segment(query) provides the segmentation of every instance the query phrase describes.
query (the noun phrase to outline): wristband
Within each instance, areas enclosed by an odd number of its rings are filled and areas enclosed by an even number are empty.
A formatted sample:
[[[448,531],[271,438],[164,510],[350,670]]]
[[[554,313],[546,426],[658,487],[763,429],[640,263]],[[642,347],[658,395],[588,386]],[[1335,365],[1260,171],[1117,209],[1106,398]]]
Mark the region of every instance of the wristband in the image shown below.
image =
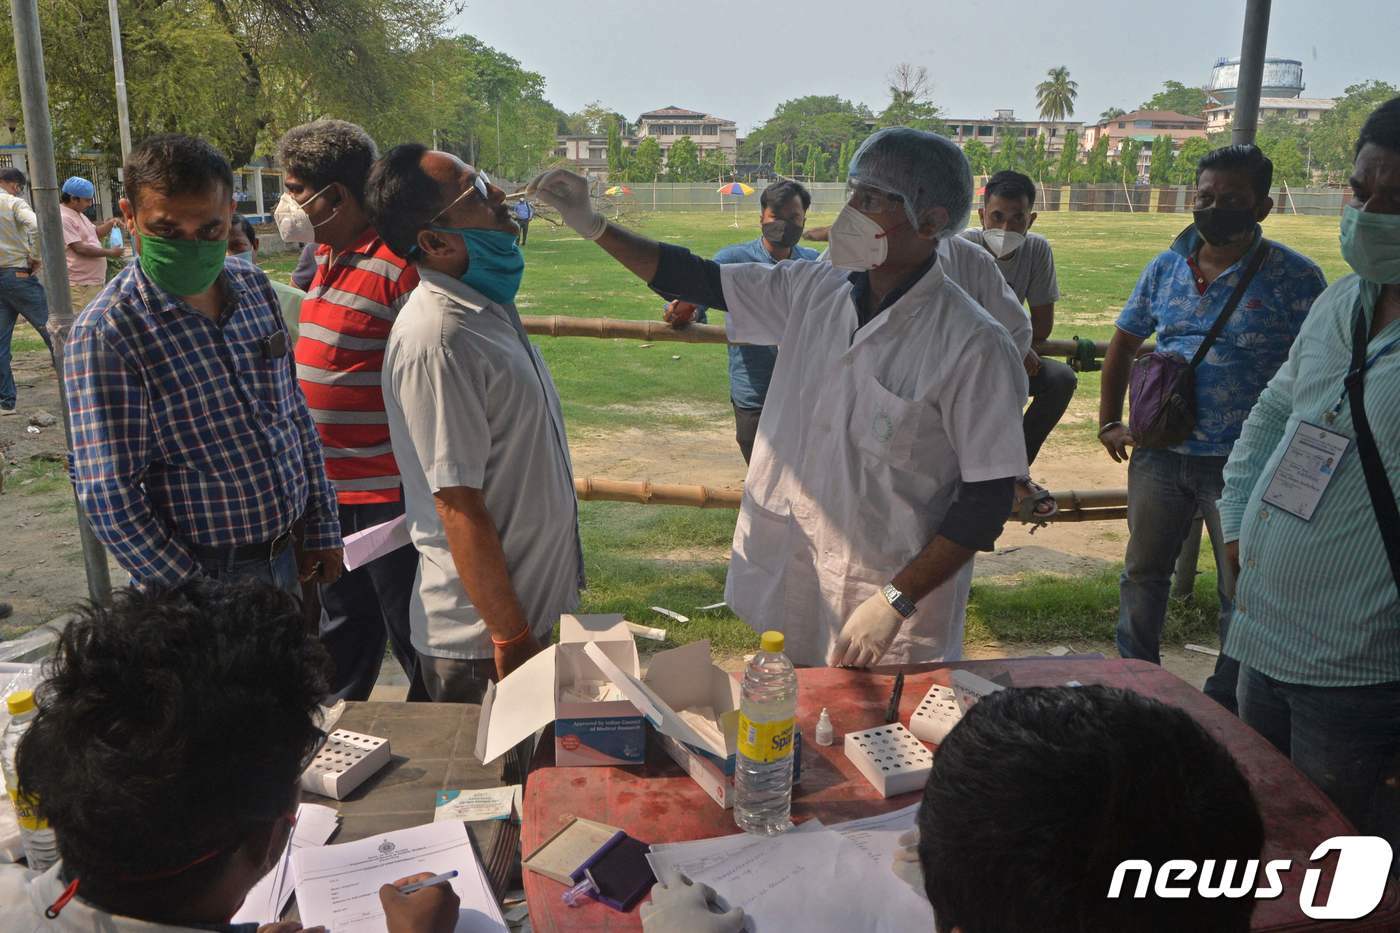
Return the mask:
[[[1123,422],[1119,421],[1112,421],[1103,425],[1099,430],[1097,436],[1101,438],[1104,434],[1106,432],[1112,428],[1117,427],[1124,427]]]
[[[510,647],[522,641],[531,635],[531,631],[527,625],[522,631],[509,639],[499,640],[493,636],[491,640],[494,646],[498,648]]]

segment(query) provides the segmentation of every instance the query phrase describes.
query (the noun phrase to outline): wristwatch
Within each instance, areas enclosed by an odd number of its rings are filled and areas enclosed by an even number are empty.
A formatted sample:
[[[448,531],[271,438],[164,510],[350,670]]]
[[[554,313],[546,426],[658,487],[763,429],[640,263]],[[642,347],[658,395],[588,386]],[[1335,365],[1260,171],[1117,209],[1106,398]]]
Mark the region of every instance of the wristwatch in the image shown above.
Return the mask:
[[[888,603],[905,619],[910,618],[916,611],[916,604],[891,583],[887,583],[882,589],[882,594]]]

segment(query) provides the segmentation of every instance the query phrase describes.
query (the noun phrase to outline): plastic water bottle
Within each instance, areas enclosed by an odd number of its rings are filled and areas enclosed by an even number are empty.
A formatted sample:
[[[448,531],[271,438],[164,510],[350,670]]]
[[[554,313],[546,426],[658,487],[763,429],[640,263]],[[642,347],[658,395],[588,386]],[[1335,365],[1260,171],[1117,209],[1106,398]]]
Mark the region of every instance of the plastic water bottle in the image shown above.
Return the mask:
[[[11,719],[0,740],[0,765],[3,769],[6,788],[16,813],[28,865],[31,870],[43,872],[59,860],[59,855],[55,833],[48,823],[37,816],[34,809],[35,798],[20,794],[16,763],[16,758],[19,741],[37,714],[32,690],[22,690],[10,693],[6,700]]]
[[[117,249],[124,248],[124,239],[120,227],[114,225],[110,230],[109,239],[109,248]]]
[[[761,835],[772,835],[784,832],[793,826],[790,819],[793,763],[794,722],[797,703],[797,678],[791,661],[783,654],[784,636],[781,632],[767,631],[761,635],[761,649],[746,667],[742,688],[735,776],[734,822],[746,832]]]

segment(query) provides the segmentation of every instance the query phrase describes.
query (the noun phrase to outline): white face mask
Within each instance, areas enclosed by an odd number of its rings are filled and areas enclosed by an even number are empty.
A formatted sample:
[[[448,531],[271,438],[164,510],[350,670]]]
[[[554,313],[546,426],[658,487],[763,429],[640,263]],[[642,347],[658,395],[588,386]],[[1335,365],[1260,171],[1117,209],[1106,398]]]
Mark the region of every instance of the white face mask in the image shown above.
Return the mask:
[[[888,244],[884,229],[875,221],[847,204],[841,211],[829,232],[828,258],[833,266],[854,271],[864,271],[878,267],[887,258]]]
[[[984,229],[982,231],[982,238],[987,248],[996,258],[1001,259],[1015,252],[1025,242],[1026,236],[1018,232],[1002,229]]]
[[[284,191],[273,212],[274,221],[284,242],[295,242],[308,243],[315,241],[315,230],[318,225],[312,222],[303,205],[298,203],[288,192]],[[311,196],[305,203],[309,203],[330,187],[326,187]],[[330,222],[338,210],[321,223]]]

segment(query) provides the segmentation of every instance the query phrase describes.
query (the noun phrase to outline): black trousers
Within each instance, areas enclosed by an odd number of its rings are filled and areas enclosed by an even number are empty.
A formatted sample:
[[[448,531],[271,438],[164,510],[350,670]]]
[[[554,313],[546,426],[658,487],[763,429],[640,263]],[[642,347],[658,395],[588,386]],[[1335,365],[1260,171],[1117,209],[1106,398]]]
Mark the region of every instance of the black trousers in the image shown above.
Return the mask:
[[[750,463],[762,408],[753,408],[741,407],[731,399],[731,403],[734,411],[736,427],[736,440],[746,464]]]
[[[367,700],[377,680],[387,644],[409,678],[409,701],[429,699],[419,671],[418,656],[410,641],[409,610],[418,564],[418,553],[411,543],[353,571],[344,572],[334,583],[320,587],[321,612],[320,637],[336,666],[331,685],[333,699]],[[342,505],[338,509],[343,536],[395,519],[405,510],[402,502]]]

